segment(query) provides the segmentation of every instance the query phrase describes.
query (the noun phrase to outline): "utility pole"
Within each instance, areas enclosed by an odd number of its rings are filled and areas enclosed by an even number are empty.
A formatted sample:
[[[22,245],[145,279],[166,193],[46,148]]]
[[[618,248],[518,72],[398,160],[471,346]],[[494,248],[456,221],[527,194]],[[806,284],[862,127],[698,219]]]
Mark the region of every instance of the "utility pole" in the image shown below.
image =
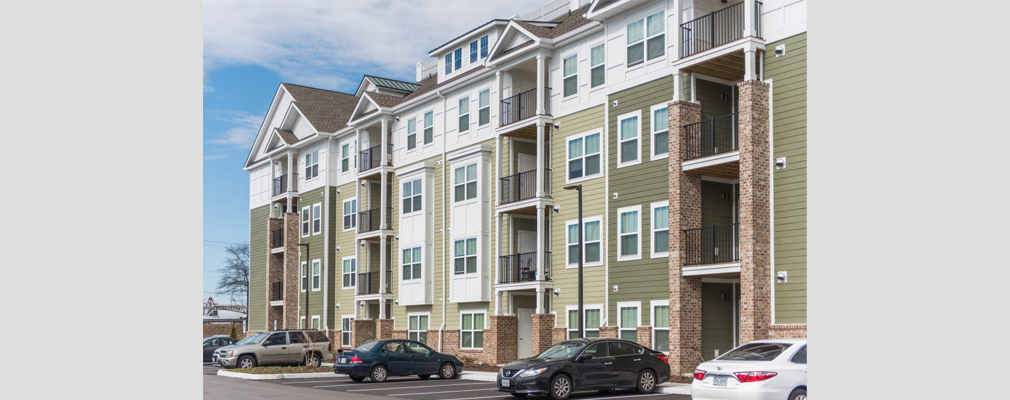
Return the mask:
[[[305,243],[299,243],[298,246],[304,246],[306,249],[305,281],[304,289],[306,294],[305,295],[305,322],[306,320],[305,329],[310,328],[309,307],[309,298],[310,290],[309,288],[311,280],[311,277],[309,273],[311,260],[310,255],[310,248],[309,244]]]
[[[563,187],[566,190],[577,190],[578,206],[578,296],[578,315],[579,326],[578,330],[580,338],[585,338],[585,331],[583,291],[584,242],[583,225],[582,184]]]

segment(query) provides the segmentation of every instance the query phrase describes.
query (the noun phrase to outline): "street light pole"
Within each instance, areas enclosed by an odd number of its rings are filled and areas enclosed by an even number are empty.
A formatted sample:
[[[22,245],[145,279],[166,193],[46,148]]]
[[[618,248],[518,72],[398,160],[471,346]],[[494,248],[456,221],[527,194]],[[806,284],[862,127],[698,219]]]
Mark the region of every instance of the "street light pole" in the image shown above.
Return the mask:
[[[585,330],[583,292],[584,241],[583,226],[582,184],[563,187],[566,190],[577,190],[578,206],[578,296],[578,300],[579,326],[578,330],[580,338],[585,338]]]
[[[306,250],[305,283],[304,287],[305,293],[305,322],[306,320],[305,328],[310,328],[309,309],[310,280],[311,278],[309,272],[310,265],[311,260],[310,255],[310,248],[309,244],[305,243],[299,243],[298,246],[304,246]]]

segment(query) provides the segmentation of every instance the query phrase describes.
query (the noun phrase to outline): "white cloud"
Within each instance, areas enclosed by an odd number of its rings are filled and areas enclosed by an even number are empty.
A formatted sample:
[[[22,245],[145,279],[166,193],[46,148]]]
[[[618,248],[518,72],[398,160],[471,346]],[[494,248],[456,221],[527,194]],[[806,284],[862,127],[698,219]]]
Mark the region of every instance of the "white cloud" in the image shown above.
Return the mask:
[[[229,123],[232,127],[220,134],[208,140],[207,143],[218,145],[222,145],[238,149],[247,149],[251,147],[261,125],[263,120],[263,116],[241,111],[211,111],[205,118],[211,118]]]
[[[230,156],[226,154],[208,154],[210,155],[205,155],[203,159],[206,161],[222,159]]]
[[[428,51],[494,18],[507,18],[525,13],[548,2],[544,0],[489,1],[461,0],[369,1],[332,1],[316,0],[263,2],[243,0],[217,0],[204,2],[204,65],[207,72],[233,65],[255,65],[274,71],[285,80],[307,85],[348,91],[355,90],[357,83],[340,76],[366,73],[405,78],[413,77],[416,63],[426,60]]]

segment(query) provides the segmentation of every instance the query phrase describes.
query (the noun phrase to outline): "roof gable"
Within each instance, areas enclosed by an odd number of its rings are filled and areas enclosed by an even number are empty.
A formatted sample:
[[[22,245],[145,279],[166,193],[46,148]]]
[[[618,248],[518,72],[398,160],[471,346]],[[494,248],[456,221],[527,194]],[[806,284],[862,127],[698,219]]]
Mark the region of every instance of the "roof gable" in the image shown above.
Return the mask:
[[[502,33],[502,34],[491,49],[485,65],[490,65],[506,54],[510,53],[519,48],[526,47],[539,41],[539,37],[534,34],[516,22],[516,20],[512,20]]]

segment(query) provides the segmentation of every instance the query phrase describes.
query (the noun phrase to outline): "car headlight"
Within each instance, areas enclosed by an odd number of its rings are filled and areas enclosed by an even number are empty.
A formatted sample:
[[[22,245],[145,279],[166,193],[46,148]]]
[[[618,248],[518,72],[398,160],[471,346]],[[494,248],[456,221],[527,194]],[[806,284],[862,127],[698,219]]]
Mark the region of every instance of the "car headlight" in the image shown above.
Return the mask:
[[[503,376],[503,374],[504,368],[500,368],[499,373],[497,373],[501,376]]]
[[[542,368],[540,369],[536,369],[526,370],[522,372],[517,376],[519,377],[530,377],[538,375],[542,373],[548,369],[546,368]]]
[[[225,357],[230,357],[232,356],[234,352],[231,350],[226,350],[225,351],[221,351],[220,350],[219,355]]]

